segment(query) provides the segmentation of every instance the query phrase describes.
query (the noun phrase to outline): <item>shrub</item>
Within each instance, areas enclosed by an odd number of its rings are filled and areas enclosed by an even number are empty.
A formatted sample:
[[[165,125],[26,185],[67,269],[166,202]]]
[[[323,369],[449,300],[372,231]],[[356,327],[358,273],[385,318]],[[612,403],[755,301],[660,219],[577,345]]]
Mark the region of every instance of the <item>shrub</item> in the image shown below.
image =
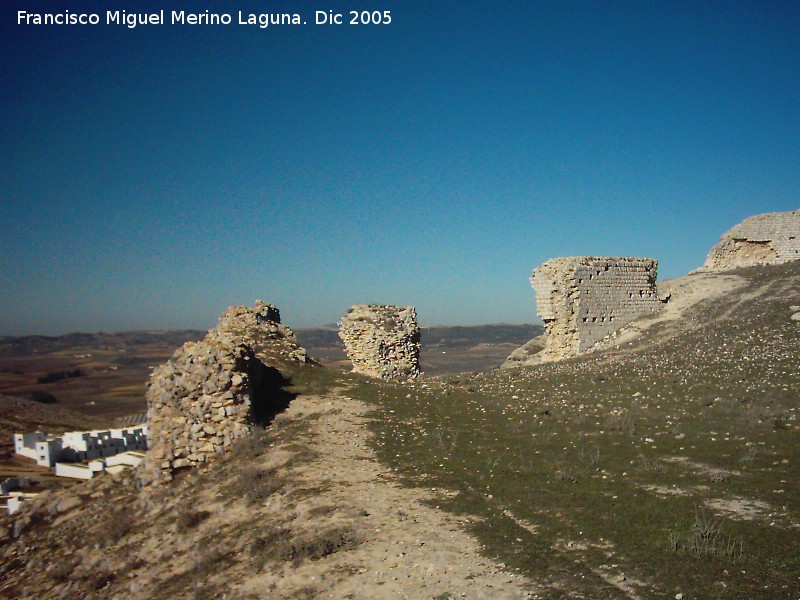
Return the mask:
[[[184,532],[195,527],[208,518],[211,513],[205,510],[197,511],[190,509],[183,509],[178,515],[176,522],[176,527],[178,532]]]
[[[243,496],[249,501],[253,503],[262,503],[273,494],[281,489],[284,484],[283,480],[277,476],[277,470],[273,468],[267,469],[263,469],[251,466],[244,469],[240,474],[233,489],[234,493]]]
[[[46,384],[47,383],[53,383],[65,379],[81,377],[86,375],[86,373],[78,368],[73,370],[67,370],[51,372],[37,379],[38,383]]]
[[[323,532],[311,537],[295,539],[283,547],[279,557],[283,560],[298,562],[303,559],[316,560],[340,551],[354,548],[358,543],[357,537],[351,529],[343,527],[337,527]]]
[[[231,450],[228,454],[229,459],[235,461],[243,460],[248,461],[264,454],[268,449],[271,442],[271,437],[268,431],[262,427],[254,427],[251,433],[235,440],[231,446]]]
[[[134,522],[129,512],[123,511],[119,511],[110,514],[100,525],[99,537],[105,545],[110,545],[119,541],[133,529]]]
[[[33,401],[44,404],[51,404],[58,403],[57,397],[47,392],[41,391],[33,391],[28,394],[28,398]]]

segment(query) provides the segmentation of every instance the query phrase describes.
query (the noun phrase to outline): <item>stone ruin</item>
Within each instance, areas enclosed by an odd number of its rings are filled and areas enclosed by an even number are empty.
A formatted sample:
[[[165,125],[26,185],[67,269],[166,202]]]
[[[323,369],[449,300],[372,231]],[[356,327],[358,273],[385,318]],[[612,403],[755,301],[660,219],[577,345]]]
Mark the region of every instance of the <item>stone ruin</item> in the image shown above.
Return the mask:
[[[373,304],[369,305],[354,305],[339,321],[339,335],[344,343],[346,352],[353,365],[353,372],[388,380],[415,378],[419,375],[420,332],[414,307],[404,307]]]
[[[701,270],[706,271],[722,271],[755,265],[778,264],[800,260],[800,209],[794,211],[766,213],[749,217],[723,235],[720,242],[712,248]]]
[[[662,306],[656,291],[657,261],[649,258],[583,256],[551,259],[534,270],[530,281],[535,291],[538,312],[545,324],[546,336],[544,347],[537,355],[537,362],[553,361],[583,353],[604,338],[636,319],[659,311]]]
[[[226,450],[238,438],[250,433],[253,424],[264,423],[288,405],[289,394],[281,389],[286,382],[282,374],[272,365],[311,362],[305,350],[298,346],[293,331],[280,323],[280,313],[275,306],[258,301],[253,308],[238,306],[229,308],[201,341],[187,343],[177,350],[169,361],[156,368],[151,375],[147,391],[148,452],[138,471],[143,484],[170,480],[176,470],[204,463]]]

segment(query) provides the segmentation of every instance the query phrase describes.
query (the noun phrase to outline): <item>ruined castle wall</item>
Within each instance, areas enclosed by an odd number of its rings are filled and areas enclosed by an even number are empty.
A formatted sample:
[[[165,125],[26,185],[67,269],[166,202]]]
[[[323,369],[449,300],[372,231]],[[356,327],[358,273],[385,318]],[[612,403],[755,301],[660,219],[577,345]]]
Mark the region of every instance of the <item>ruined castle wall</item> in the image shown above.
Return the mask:
[[[174,470],[205,462],[228,447],[235,439],[249,433],[250,395],[246,361],[255,359],[247,346],[236,344],[231,338],[228,344],[215,341],[188,342],[178,349],[170,360],[153,371],[147,392],[149,440],[150,447],[142,468],[143,479],[147,482],[170,478]]]
[[[531,282],[536,294],[538,312],[545,324],[547,339],[544,350],[540,354],[543,361],[560,359],[582,353],[610,334],[636,319],[657,312],[662,307],[656,291],[657,261],[649,258],[614,257],[570,257],[551,259],[533,271]]]
[[[384,379],[403,379],[419,376],[420,331],[414,307],[402,307],[372,304],[372,305],[354,305],[339,321],[339,334],[344,343],[346,352],[353,365],[354,372]]]
[[[711,249],[702,270],[719,271],[764,264],[779,264],[800,259],[800,210],[788,212],[767,213],[750,217],[734,227],[723,235],[720,242]]]
[[[151,375],[146,395],[149,449],[138,473],[143,483],[170,480],[175,470],[204,463],[223,452],[238,438],[250,433],[253,424],[263,412],[263,394],[259,388],[267,378],[268,365],[284,361],[308,362],[306,351],[298,346],[292,330],[281,324],[278,309],[259,300],[253,308],[239,306],[230,308],[221,316],[218,324],[200,341],[186,343],[175,352],[170,360],[156,368]]]

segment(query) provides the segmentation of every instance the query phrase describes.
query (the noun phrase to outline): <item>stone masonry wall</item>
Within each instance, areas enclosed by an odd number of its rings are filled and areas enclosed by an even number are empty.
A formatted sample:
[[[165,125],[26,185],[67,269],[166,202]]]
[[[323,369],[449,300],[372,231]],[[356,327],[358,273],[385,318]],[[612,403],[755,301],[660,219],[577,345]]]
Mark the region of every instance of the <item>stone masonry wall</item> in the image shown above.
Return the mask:
[[[777,264],[800,260],[800,209],[796,211],[767,213],[750,217],[723,234],[720,242],[711,249],[702,270],[711,271],[723,271],[742,267],[765,264]]]
[[[657,312],[663,306],[656,293],[657,260],[647,258],[614,257],[570,257],[551,259],[533,271],[531,282],[536,294],[538,312],[545,324],[547,336],[544,349],[540,353],[541,361],[557,360],[582,353],[604,338],[637,318]]]
[[[209,331],[203,340],[185,344],[177,350],[169,361],[156,368],[151,375],[146,395],[148,404],[148,437],[149,449],[139,471],[140,479],[145,483],[171,480],[174,470],[206,462],[229,447],[235,439],[248,434],[261,409],[254,403],[264,401],[258,388],[266,379],[265,374],[275,362],[308,362],[306,351],[298,346],[291,329],[281,324],[279,310],[259,300],[253,308],[241,306],[229,308],[220,318],[217,326]]]
[[[353,365],[353,371],[374,377],[389,379],[415,378],[419,375],[420,332],[414,307],[402,307],[372,304],[374,305],[354,305],[339,321],[339,334],[344,343],[346,352]]]

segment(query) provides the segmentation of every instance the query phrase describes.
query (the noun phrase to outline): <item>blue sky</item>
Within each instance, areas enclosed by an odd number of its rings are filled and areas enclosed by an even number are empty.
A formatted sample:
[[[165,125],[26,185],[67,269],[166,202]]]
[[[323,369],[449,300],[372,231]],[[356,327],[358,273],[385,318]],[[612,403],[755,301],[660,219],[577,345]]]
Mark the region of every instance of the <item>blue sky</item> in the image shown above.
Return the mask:
[[[354,302],[414,304],[424,325],[537,321],[529,272],[550,257],[588,254],[650,256],[660,260],[660,278],[677,277],[700,265],[722,233],[751,214],[800,208],[800,5],[796,2],[527,2],[387,0],[241,1],[8,0],[0,10],[0,334],[198,327],[209,328],[226,306],[262,299],[277,304],[290,327],[314,326],[335,321]],[[231,12],[298,10],[310,24],[296,27],[196,26],[17,26],[16,10],[55,12],[84,12],[176,10]],[[315,10],[391,10],[389,26],[312,26]]]

